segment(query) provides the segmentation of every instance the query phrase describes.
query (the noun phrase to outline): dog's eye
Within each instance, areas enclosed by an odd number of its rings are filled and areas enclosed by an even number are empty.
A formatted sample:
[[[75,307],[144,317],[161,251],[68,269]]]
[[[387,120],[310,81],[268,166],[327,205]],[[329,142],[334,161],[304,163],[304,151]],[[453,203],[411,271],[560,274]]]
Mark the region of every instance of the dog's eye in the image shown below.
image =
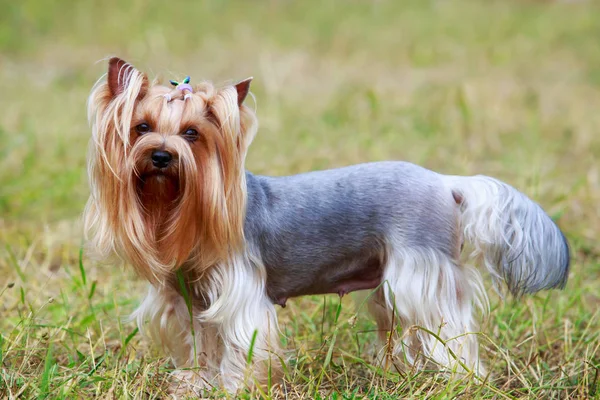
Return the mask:
[[[140,134],[144,134],[150,131],[150,126],[146,123],[141,123],[135,127],[135,130]]]
[[[194,128],[190,128],[185,131],[184,131],[183,135],[186,139],[191,140],[197,138],[198,134],[197,130],[193,129]]]

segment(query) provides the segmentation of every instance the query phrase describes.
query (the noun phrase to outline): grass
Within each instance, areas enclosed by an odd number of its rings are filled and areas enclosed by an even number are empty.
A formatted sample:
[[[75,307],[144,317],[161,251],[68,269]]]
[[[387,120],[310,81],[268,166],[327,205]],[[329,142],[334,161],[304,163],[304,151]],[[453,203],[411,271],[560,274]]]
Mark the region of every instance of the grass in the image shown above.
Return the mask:
[[[492,309],[481,325],[482,352],[491,373],[483,384],[471,378],[450,382],[434,371],[385,373],[372,357],[378,352],[372,320],[357,310],[350,297],[320,296],[292,300],[279,314],[287,360],[287,398],[355,399],[360,398],[600,398],[600,142],[600,5],[594,1],[570,2],[457,0],[453,1],[341,1],[191,2],[174,6],[162,1],[47,2],[2,0],[0,18],[0,351],[0,398],[165,398],[171,364],[126,318],[144,293],[145,287],[126,267],[95,264],[80,254],[82,236],[79,218],[88,192],[85,171],[85,152],[90,133],[86,123],[85,102],[91,86],[105,71],[104,57],[117,54],[168,79],[186,75],[224,82],[252,76],[261,127],[246,164],[255,173],[277,175],[383,159],[405,159],[444,173],[492,175],[513,184],[541,204],[569,236],[574,256],[570,280],[565,291],[544,292],[518,301],[508,298],[503,302],[490,290]],[[254,393],[255,397],[278,397],[277,393]]]

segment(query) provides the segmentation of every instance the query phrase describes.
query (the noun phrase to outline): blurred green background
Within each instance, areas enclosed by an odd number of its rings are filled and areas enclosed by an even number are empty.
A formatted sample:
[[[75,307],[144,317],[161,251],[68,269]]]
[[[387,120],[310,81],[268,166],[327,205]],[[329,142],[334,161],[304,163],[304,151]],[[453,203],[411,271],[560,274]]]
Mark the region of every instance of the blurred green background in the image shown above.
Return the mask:
[[[0,253],[0,284],[16,284],[0,292],[0,358],[4,347],[5,363],[14,374],[3,375],[11,390],[27,387],[27,377],[39,377],[48,357],[48,329],[68,328],[111,350],[105,339],[127,336],[133,328],[116,323],[133,308],[145,289],[125,271],[85,261],[86,279],[80,276],[78,256],[82,237],[79,219],[88,193],[85,159],[90,132],[86,119],[86,100],[92,86],[106,71],[106,59],[116,54],[163,81],[191,75],[193,82],[206,78],[221,85],[252,76],[255,104],[261,128],[249,152],[247,167],[255,173],[279,175],[378,160],[408,160],[447,174],[490,174],[515,186],[540,203],[567,233],[575,256],[568,292],[522,304],[520,309],[495,308],[495,319],[486,333],[512,350],[533,332],[546,331],[546,340],[535,344],[557,356],[562,369],[579,377],[574,386],[587,388],[578,368],[599,361],[581,349],[597,349],[599,325],[596,311],[600,302],[600,87],[600,4],[596,1],[561,2],[516,0],[230,1],[14,1],[0,0]],[[320,316],[321,299],[295,301],[281,315],[307,343],[318,342],[320,327],[305,325]],[[72,350],[87,343],[73,339],[52,357],[64,377],[82,367]],[[523,378],[534,385],[566,377],[549,368]],[[527,369],[530,361],[516,349],[514,363]],[[52,393],[52,380],[46,379],[46,392],[28,387],[26,394]],[[108,364],[117,368],[123,354],[116,352]],[[316,312],[306,317],[294,303]],[[101,310],[106,324],[99,326],[97,311]],[[573,341],[584,346],[568,353]]]

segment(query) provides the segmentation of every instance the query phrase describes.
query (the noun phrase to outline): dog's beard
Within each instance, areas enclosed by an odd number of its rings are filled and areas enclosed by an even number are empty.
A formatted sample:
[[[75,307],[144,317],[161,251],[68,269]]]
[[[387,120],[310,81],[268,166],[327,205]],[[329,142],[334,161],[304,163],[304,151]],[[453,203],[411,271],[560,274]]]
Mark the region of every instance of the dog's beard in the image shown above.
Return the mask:
[[[124,246],[129,258],[134,260],[139,258],[139,262],[132,262],[139,269],[144,269],[145,262],[151,271],[139,271],[146,275],[150,272],[161,282],[165,278],[155,275],[170,275],[175,267],[181,264],[193,255],[195,248],[201,241],[199,229],[202,219],[199,200],[202,196],[199,183],[199,168],[196,158],[185,139],[176,136],[166,137],[156,134],[148,134],[138,138],[129,156],[125,178],[128,204],[122,204],[124,225],[134,228],[124,232],[131,246]],[[173,159],[166,168],[156,168],[151,161],[151,153],[157,150],[164,150],[173,155]]]
[[[138,139],[131,155],[131,165],[128,169],[129,180],[135,189],[136,201],[139,205],[146,225],[150,231],[153,240],[159,243],[164,235],[168,218],[178,206],[183,198],[181,191],[182,187],[181,182],[185,191],[185,179],[183,174],[186,170],[181,168],[181,163],[194,163],[193,154],[182,153],[186,160],[182,160],[180,154],[175,152],[179,146],[170,144],[178,139],[176,137],[167,141],[159,135],[151,134]],[[156,168],[151,161],[151,152],[163,149],[174,155],[174,160],[166,168]]]
[[[165,235],[167,227],[166,225],[170,215],[180,202],[180,194],[179,177],[166,174],[162,172],[151,172],[140,176],[137,182],[137,190],[139,201],[142,207],[146,225],[151,229],[154,239],[159,244],[159,251],[161,240]]]
[[[124,182],[127,201],[121,202],[123,226],[127,227],[123,233],[126,240],[123,246],[129,258],[145,277],[151,279],[150,274],[154,275],[154,279],[163,282],[173,275],[174,269],[191,260],[196,269],[200,266],[207,268],[229,257],[232,247],[241,237],[242,223],[232,223],[232,219],[240,216],[239,205],[233,202],[243,198],[243,183],[239,174],[229,181],[235,175],[227,169],[238,165],[228,160],[224,152],[217,150],[218,146],[199,142],[192,147],[183,138],[176,136],[165,137],[158,134],[147,134],[138,138],[129,154]],[[161,169],[153,167],[150,156],[154,150],[165,150],[174,156],[168,167]]]

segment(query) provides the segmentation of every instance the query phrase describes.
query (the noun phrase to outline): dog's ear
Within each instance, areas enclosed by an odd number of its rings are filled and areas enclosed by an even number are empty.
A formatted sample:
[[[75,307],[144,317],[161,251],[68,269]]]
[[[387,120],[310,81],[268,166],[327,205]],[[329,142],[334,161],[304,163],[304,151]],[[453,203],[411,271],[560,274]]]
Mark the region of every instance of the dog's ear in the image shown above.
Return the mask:
[[[254,77],[250,77],[236,84],[235,87],[237,92],[238,100],[238,106],[242,105],[249,92],[250,84],[253,78]]]
[[[123,92],[131,82],[134,77],[141,77],[142,83],[138,97],[139,98],[143,97],[146,93],[148,86],[148,81],[146,76],[140,72],[132,65],[117,57],[113,57],[109,61],[107,82],[112,97],[115,97]]]

